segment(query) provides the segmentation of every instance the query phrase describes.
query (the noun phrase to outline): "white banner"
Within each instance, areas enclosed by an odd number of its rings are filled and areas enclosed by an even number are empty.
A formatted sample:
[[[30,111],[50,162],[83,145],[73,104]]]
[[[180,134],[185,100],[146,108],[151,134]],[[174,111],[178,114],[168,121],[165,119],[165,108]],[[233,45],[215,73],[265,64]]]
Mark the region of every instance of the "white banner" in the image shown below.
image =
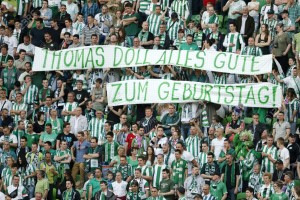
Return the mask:
[[[266,107],[264,108],[281,107],[281,97],[282,99],[281,87],[270,83],[237,84],[227,85],[212,84],[184,81],[175,81],[159,79],[150,79],[146,80],[133,80],[110,83],[107,85],[108,105],[112,106],[134,104],[159,103],[176,103],[199,102],[199,100],[207,101],[219,104],[231,105],[235,106],[242,104],[247,107]]]
[[[198,51],[176,50],[159,50],[137,49],[106,45],[104,46],[89,46],[56,51],[51,51],[37,47],[35,47],[35,57],[33,65],[33,71],[74,70],[96,68],[116,68],[131,67],[153,65],[168,65],[168,64],[190,68],[206,70],[219,72],[240,74],[253,75],[268,73],[272,71],[272,55],[257,56],[241,55],[231,53],[212,51]]]

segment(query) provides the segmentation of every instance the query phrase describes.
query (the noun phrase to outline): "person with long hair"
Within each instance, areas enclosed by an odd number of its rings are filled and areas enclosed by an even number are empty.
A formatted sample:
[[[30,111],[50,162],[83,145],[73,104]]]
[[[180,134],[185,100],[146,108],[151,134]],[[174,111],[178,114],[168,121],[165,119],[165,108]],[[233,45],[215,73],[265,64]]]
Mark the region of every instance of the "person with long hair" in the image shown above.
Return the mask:
[[[132,171],[134,171],[138,166],[138,161],[137,157],[138,149],[137,147],[132,147],[131,150],[131,156],[128,156],[127,159],[128,165],[129,163],[132,167]]]
[[[38,134],[40,134],[44,131],[45,125],[45,116],[44,112],[38,112],[37,116],[37,120],[34,122],[33,127],[33,131]]]
[[[115,13],[115,16],[113,18],[113,26],[117,27],[121,27],[122,25],[122,21],[121,23],[122,19],[122,14],[121,10],[117,10]]]
[[[132,41],[127,35],[126,37],[125,29],[123,28],[119,28],[117,32],[117,33],[119,40],[119,42],[118,40],[120,46],[127,47],[132,47],[133,45]]]
[[[148,146],[147,149],[146,154],[147,162],[146,160],[146,165],[150,167],[154,164],[155,159],[155,155],[154,148],[152,146]]]
[[[26,158],[23,156],[18,156],[17,162],[18,166],[18,171],[24,181],[23,184],[24,186],[27,190],[30,198],[32,198],[34,196],[34,192],[36,181],[35,182],[36,171],[35,167],[31,164],[27,162]]]
[[[46,28],[47,27],[51,27],[50,22],[51,17],[52,19],[52,14],[53,14],[51,9],[48,6],[48,2],[47,0],[43,0],[42,4],[42,8],[40,10],[41,16],[40,16],[43,20],[43,22]]]
[[[271,35],[270,35],[269,31],[268,26],[267,24],[262,24],[261,29],[261,33],[256,36],[255,41],[255,46],[260,47],[261,50],[263,55],[270,54]]]

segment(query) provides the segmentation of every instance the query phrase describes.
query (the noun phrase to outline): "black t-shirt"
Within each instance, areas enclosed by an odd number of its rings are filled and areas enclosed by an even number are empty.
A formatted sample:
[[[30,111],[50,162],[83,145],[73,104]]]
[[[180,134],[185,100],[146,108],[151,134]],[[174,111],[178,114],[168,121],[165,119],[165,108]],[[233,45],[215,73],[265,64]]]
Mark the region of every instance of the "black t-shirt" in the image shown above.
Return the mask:
[[[33,125],[33,131],[38,134],[39,133],[43,132],[45,129],[45,121],[43,125],[38,124],[38,122],[35,122]]]
[[[51,37],[54,43],[55,42],[57,44],[59,44],[64,40],[60,39],[60,35],[62,30],[63,29],[59,28],[56,30],[53,28],[51,28],[50,31],[50,33],[52,37]]]
[[[41,29],[38,29],[35,27],[31,29],[30,34],[32,37],[32,42],[31,42],[34,46],[38,46],[38,47],[42,46],[43,43],[45,43],[44,34],[45,32],[49,32],[49,29],[45,27]]]
[[[57,136],[57,140],[64,141],[62,140],[67,141],[67,145],[69,149],[70,148],[73,146],[74,141],[77,141],[77,139],[75,135],[70,133],[70,134],[67,135],[63,133],[62,133]]]
[[[110,110],[108,110],[107,119],[109,121],[115,122],[113,123],[115,124],[120,122],[120,121],[119,117],[120,119],[120,117],[114,114],[115,113]],[[112,108],[116,111],[120,110],[118,109],[123,109],[123,106],[115,106]]]
[[[296,143],[292,143],[294,144],[287,145],[287,148],[290,154],[290,163],[295,163],[297,161],[297,157],[298,157],[300,152],[300,148],[298,144]]]
[[[225,179],[226,183],[225,181],[227,189],[228,190],[234,188],[236,183],[236,175],[240,175],[239,165],[237,164],[235,164],[235,174],[231,174],[232,168],[231,170],[232,166],[232,165],[230,166],[226,164],[223,168],[222,170],[222,174],[225,174],[226,172],[226,181]],[[231,181],[231,176],[235,176],[234,179],[235,181],[234,186],[232,186]],[[226,168],[227,170],[225,173]]]
[[[83,89],[84,90],[78,91],[79,90],[74,90],[75,96],[75,102],[79,103],[79,104],[83,102],[85,98],[89,98],[89,95],[87,91]]]

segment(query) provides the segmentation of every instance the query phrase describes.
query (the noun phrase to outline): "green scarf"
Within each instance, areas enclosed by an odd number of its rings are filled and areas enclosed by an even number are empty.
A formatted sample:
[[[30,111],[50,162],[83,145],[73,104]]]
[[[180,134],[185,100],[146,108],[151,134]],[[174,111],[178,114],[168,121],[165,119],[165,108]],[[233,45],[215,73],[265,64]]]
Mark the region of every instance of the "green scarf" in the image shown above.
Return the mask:
[[[109,161],[108,160],[109,156],[108,155],[108,149],[109,151],[108,147],[109,143],[107,143],[109,142],[105,143],[105,163],[106,161],[111,162]],[[110,145],[110,155],[114,155],[114,148],[115,144],[113,141]],[[111,157],[110,158],[111,160]]]
[[[209,17],[209,19],[208,24],[212,24],[216,22],[215,21],[217,17],[217,15],[215,14]]]
[[[11,77],[10,75],[10,83],[8,83],[8,67],[6,67],[3,71],[4,75],[3,73],[4,77],[3,75],[4,78],[3,82],[5,87],[9,89],[11,89],[14,84],[16,80],[17,71],[15,67],[13,67],[13,72]]]
[[[235,173],[235,164],[233,161],[231,169],[231,178],[230,176],[231,180],[230,183],[231,181],[231,186],[234,187],[235,187],[235,178],[236,180]],[[228,164],[226,164],[225,167],[224,181],[226,184],[227,177],[228,179],[227,174],[228,168]]]
[[[138,38],[139,38],[141,42],[147,42],[148,40],[149,31],[146,32],[140,31],[139,35],[138,33]]]

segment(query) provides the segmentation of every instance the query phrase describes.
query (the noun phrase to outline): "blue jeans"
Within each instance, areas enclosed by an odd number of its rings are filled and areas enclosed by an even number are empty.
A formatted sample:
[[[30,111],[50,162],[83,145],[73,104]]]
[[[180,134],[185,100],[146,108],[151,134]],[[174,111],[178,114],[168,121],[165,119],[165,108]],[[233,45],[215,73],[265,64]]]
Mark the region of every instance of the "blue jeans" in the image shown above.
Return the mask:
[[[229,190],[228,189],[227,200],[235,200],[236,198],[235,194],[234,193],[234,189],[236,188],[233,188]]]
[[[28,193],[28,195],[30,199],[34,197],[35,193],[35,186],[33,185],[29,185],[24,187],[27,189]]]
[[[189,135],[191,133],[189,132],[190,130],[190,124],[188,123],[184,124],[181,124],[181,134],[185,140]]]

